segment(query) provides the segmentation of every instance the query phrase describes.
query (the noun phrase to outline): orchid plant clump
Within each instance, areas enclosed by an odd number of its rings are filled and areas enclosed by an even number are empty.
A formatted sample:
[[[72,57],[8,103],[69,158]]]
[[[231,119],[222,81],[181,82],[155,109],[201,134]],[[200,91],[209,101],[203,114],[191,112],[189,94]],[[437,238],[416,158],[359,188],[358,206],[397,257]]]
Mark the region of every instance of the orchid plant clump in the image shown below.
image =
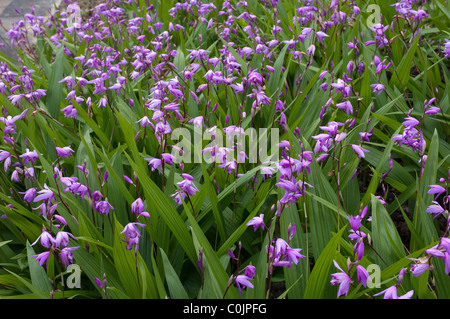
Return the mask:
[[[16,10],[18,17],[0,46],[13,49],[17,59],[0,52],[0,164],[0,298],[95,298],[210,299],[335,298],[372,299],[450,298],[450,140],[450,61],[449,6],[443,1],[400,0],[394,3],[376,1],[194,0],[104,0],[83,11],[77,1],[67,0],[46,15]],[[78,275],[77,286],[68,282]]]

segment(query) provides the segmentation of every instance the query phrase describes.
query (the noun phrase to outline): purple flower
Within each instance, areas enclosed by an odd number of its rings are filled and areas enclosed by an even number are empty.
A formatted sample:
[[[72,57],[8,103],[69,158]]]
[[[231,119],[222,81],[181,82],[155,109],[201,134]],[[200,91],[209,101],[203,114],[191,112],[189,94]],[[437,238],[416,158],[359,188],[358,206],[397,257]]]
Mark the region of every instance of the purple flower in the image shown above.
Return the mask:
[[[4,164],[4,171],[6,172],[9,167],[11,164],[11,154],[9,152],[5,151],[0,151],[0,161],[5,161]]]
[[[125,235],[126,239],[127,246],[126,247],[127,250],[131,250],[134,245],[135,247],[135,254],[137,254],[138,250],[139,242],[139,238],[141,235],[137,227],[136,226],[146,227],[145,226],[145,224],[144,224],[136,222],[132,223],[128,223],[124,228],[121,234],[123,233]]]
[[[301,248],[292,248],[288,246],[287,246],[285,251],[286,259],[290,261],[288,262],[293,262],[294,264],[298,264],[300,258],[304,258],[304,255],[300,254]]]
[[[151,167],[152,171],[155,171],[157,168],[160,175],[161,173],[161,159],[153,158],[146,158],[145,160],[149,162],[148,165]]]
[[[17,94],[19,95],[14,95],[8,96],[8,98],[13,105],[20,107],[21,105],[21,100],[23,96],[23,94]]]
[[[358,234],[359,238],[357,238],[357,241],[354,247],[354,254],[356,254],[357,260],[358,261],[360,261],[362,258],[364,254],[364,247],[365,249],[363,238],[367,236],[363,233],[359,231],[354,233],[357,234]]]
[[[204,271],[203,262],[203,250],[200,246],[199,248],[198,256],[197,265],[203,274]]]
[[[377,93],[378,92],[377,96],[379,96],[385,89],[384,85],[380,84],[373,84],[369,86],[373,87],[373,93]]]
[[[124,175],[123,176],[123,177],[125,180],[126,181],[130,184],[134,184],[134,183],[128,176]]]
[[[141,198],[137,198],[131,205],[131,209],[133,213],[137,215],[141,215],[145,217],[150,217],[149,213],[143,211],[144,207],[144,206],[143,202]]]
[[[444,208],[442,208],[438,202],[434,201],[432,202],[434,203],[433,205],[429,205],[427,209],[426,208],[426,212],[431,213],[429,214],[433,215],[433,218],[435,218],[442,214],[445,211]]]
[[[331,284],[332,285],[339,284],[339,287],[337,297],[338,298],[341,296],[347,296],[350,286],[350,285],[352,281],[350,277],[343,271],[335,260],[333,260],[333,262],[335,266],[340,272],[332,274],[332,278],[330,282]]]
[[[367,281],[368,277],[369,279],[369,274],[366,269],[362,266],[361,265],[357,265],[356,269],[358,281],[360,283],[365,287],[366,287]]]
[[[442,51],[444,55],[445,58],[450,59],[450,40],[445,39],[444,50]]]
[[[450,275],[450,251],[447,251],[445,254],[444,258],[445,272],[448,275]]]
[[[68,118],[74,118],[76,119],[78,115],[78,111],[72,106],[74,105],[69,105],[62,109],[61,108],[61,112],[63,112],[65,117]]]
[[[37,191],[34,187],[29,189],[25,192],[19,192],[20,194],[24,194],[24,200],[25,200],[30,203],[34,201],[32,200],[35,198]]]
[[[101,280],[100,279],[96,277],[95,279],[94,277],[94,280],[96,284],[99,288],[103,288],[103,284]]]
[[[190,49],[186,50],[190,52],[190,58],[194,60],[203,60],[208,58],[207,53],[209,53],[210,52],[202,49],[196,50],[188,50]]]
[[[141,127],[145,128],[149,126],[151,123],[148,117],[146,116],[145,116],[138,121],[136,122],[139,122]]]
[[[101,214],[106,215],[108,215],[109,211],[115,208],[106,200],[102,200],[104,201],[99,201],[95,203],[95,210]]]
[[[34,259],[39,263],[40,267],[41,265],[42,267],[45,262],[47,267],[48,265],[48,260],[50,253],[50,251],[48,251],[35,255],[31,256],[33,257],[37,257]]]
[[[359,145],[351,144],[352,148],[355,152],[357,154],[358,158],[362,158],[366,156],[365,155],[364,153],[369,152],[368,150],[364,149],[360,146]]]
[[[144,206],[143,202],[141,198],[137,198],[131,205],[131,209],[134,214],[138,214],[138,215],[142,213],[143,211]]]
[[[384,295],[384,299],[410,299],[415,291],[412,290],[408,292],[404,295],[402,296],[398,296],[397,291],[397,287],[398,286],[394,285],[378,293],[373,295],[374,296]]]
[[[288,227],[288,241],[291,241],[293,238],[296,230],[296,226],[295,224],[293,225],[290,224]]]
[[[244,275],[251,278],[254,278],[256,270],[256,267],[252,265],[248,265],[249,266],[246,266]]]
[[[355,216],[350,216],[352,217],[347,216],[347,218],[349,221],[351,228],[355,231],[359,230],[359,229],[361,225],[361,216],[359,215]]]
[[[277,146],[281,148],[285,148],[290,149],[290,142],[286,140],[284,140],[282,141],[275,146]]]
[[[78,239],[75,237],[70,233],[63,231],[59,231],[56,236],[54,243],[55,247],[59,248],[62,247],[67,247],[69,243],[69,236],[76,240]]]
[[[173,197],[175,202],[179,205],[182,205],[185,198],[186,194],[185,192],[177,191],[175,193],[170,196]]]
[[[416,119],[412,117],[408,116],[409,117],[406,117],[404,122],[402,124],[405,126],[409,127],[413,127],[421,123]]]
[[[418,262],[420,263],[414,264],[412,265],[410,269],[411,272],[413,276],[417,277],[424,273],[430,266],[428,263],[422,263]]]
[[[176,160],[176,157],[171,154],[167,153],[162,153],[161,156],[163,161],[168,164],[171,165],[173,165],[175,160]]]
[[[440,194],[441,194],[445,192],[446,190],[445,188],[439,185],[429,185],[430,189],[428,192],[428,194],[436,194],[435,200]]]
[[[71,185],[70,190],[74,195],[79,195],[84,201],[84,198],[88,192],[89,190],[86,186],[78,182],[76,182]]]
[[[275,247],[271,247],[272,253],[273,266],[280,267],[291,267],[292,263],[297,264],[299,263],[299,259],[305,257],[300,254],[301,248],[291,248],[287,242],[281,238],[278,238],[275,243]]]
[[[229,257],[232,259],[236,259],[236,258],[232,250],[233,249],[229,249],[228,252]]]
[[[252,280],[253,279],[245,275],[239,275],[234,278],[234,279],[238,288],[239,288],[239,290],[240,294],[243,287],[254,288],[253,284],[248,280]]]
[[[65,147],[61,148],[59,147],[55,147],[57,154],[59,157],[66,158],[70,156],[72,156],[72,152],[75,152],[69,147]]]
[[[406,126],[402,134],[394,134],[392,138],[398,146],[405,144],[410,147],[415,151],[417,149],[424,150],[426,145],[422,132],[414,128],[414,126],[421,122],[411,117],[407,117],[403,123]]]
[[[361,143],[365,141],[370,141],[370,139],[369,139],[372,134],[373,130],[373,129],[368,132],[359,132],[360,138]]]
[[[264,175],[268,175],[270,176],[274,174],[276,170],[276,168],[271,166],[263,166],[262,168],[261,166],[260,173]]]
[[[188,174],[182,174],[182,175],[185,179],[182,181],[177,183],[181,190],[191,196],[195,195],[199,190],[198,189],[193,182],[193,177]]]
[[[52,216],[61,224],[67,226],[67,222],[66,221],[62,216],[56,214]]]
[[[346,115],[353,114],[353,110],[352,105],[350,101],[346,101],[344,102],[343,102],[336,104],[336,108],[337,107],[343,110],[348,114]]]
[[[160,121],[156,124],[155,129],[155,134],[166,135],[172,133],[172,130],[169,124],[170,123],[168,123],[164,121]]]
[[[118,95],[122,87],[120,83],[116,82],[116,83],[109,87],[108,88],[108,89],[113,90],[115,90]]]
[[[255,98],[255,100],[252,104],[252,107],[255,108],[258,106],[266,105],[270,105],[271,102],[271,98],[267,97],[265,93],[262,91],[258,91],[254,89],[253,92],[253,93],[247,95],[247,97],[254,98]]]
[[[80,247],[78,246],[76,247],[67,247],[62,249],[59,254],[60,260],[63,265],[67,268],[69,265],[73,263],[73,255],[72,251],[77,249]]]
[[[204,125],[204,123],[203,116],[199,116],[197,117],[196,117],[190,120],[189,123],[193,123],[194,126],[198,128],[202,128]]]
[[[35,245],[39,239],[42,246],[49,249],[51,246],[55,244],[55,240],[48,231],[47,231],[43,228],[41,235],[36,239],[36,241],[31,244],[31,246]]]
[[[38,155],[36,151],[37,150],[29,151],[29,149],[26,149],[26,152],[19,156],[19,157],[23,158],[25,164],[31,162],[34,164],[34,162],[38,159]]]
[[[437,114],[440,110],[440,108],[435,106],[431,106],[427,105],[426,107],[425,105],[425,110],[424,114],[430,115]]]
[[[107,106],[107,101],[106,97],[104,97],[100,99],[98,103],[98,107],[102,107],[103,108]]]
[[[260,214],[260,216],[253,217],[246,225],[249,226],[253,226],[255,231],[260,227],[264,230],[265,225],[264,224],[264,214]]]
[[[323,42],[323,41],[325,37],[329,37],[330,36],[325,33],[321,31],[318,31],[317,33],[316,31],[316,35],[319,41],[322,42]]]

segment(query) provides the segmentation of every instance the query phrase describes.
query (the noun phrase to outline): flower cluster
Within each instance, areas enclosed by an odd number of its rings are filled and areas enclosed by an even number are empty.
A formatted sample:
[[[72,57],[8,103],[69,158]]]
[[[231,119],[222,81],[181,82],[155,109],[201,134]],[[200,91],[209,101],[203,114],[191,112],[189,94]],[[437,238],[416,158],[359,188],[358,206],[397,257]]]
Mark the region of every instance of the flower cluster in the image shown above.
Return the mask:
[[[403,123],[402,123],[405,127],[402,134],[394,134],[392,138],[397,145],[400,146],[405,145],[410,148],[414,151],[418,151],[423,154],[424,150],[425,152],[426,143],[423,137],[423,134],[421,130],[416,128],[420,123],[418,120],[410,116],[405,118]]]
[[[184,179],[176,184],[179,186],[180,190],[171,195],[174,199],[175,201],[178,205],[182,205],[182,200],[183,202],[188,194],[189,198],[193,196],[199,191],[198,189],[193,182],[195,180],[190,174],[184,173],[181,175]]]
[[[331,285],[339,284],[339,287],[337,297],[347,296],[351,285],[353,281],[350,275],[350,271],[355,267],[357,276],[357,281],[365,287],[367,286],[367,282],[369,275],[365,267],[364,267],[359,263],[364,255],[365,248],[364,241],[367,237],[367,234],[360,230],[363,220],[370,221],[370,217],[366,217],[369,206],[361,207],[358,215],[354,216],[347,216],[348,221],[351,228],[349,237],[351,241],[355,241],[353,248],[353,262],[349,257],[347,261],[347,271],[344,271],[334,259],[333,261],[335,266],[340,272],[332,274]]]
[[[138,226],[143,227],[147,226],[145,224],[137,222],[131,222],[126,225],[121,233],[125,235],[126,239],[126,249],[131,251],[134,245],[135,250],[134,251],[136,255],[138,253],[139,245],[139,238],[142,236],[137,227]]]
[[[64,231],[58,231],[54,238],[51,233],[44,228],[43,227],[42,233],[31,246],[35,245],[39,240],[42,247],[43,247],[49,250],[33,256],[39,264],[42,267],[45,263],[48,267],[48,259],[51,253],[55,254],[55,257],[58,258],[59,262],[67,268],[71,264],[73,263],[73,255],[72,251],[77,250],[80,246],[73,247],[69,247],[69,237],[71,237],[75,240],[78,240],[71,233]]]
[[[446,220],[445,230],[437,244],[430,248],[425,250],[425,255],[427,256],[410,259],[415,262],[412,266],[410,270],[413,276],[419,276],[428,270],[433,271],[432,258],[438,258],[443,260],[445,267],[445,273],[450,276],[450,240],[449,236],[450,226],[450,217],[448,211],[448,206],[450,198],[448,192],[450,180],[450,170],[448,179],[442,178],[438,179],[440,184],[429,185],[428,193],[434,196],[433,204],[429,205],[426,210],[435,219],[440,216],[444,216]]]
[[[289,244],[294,236],[296,227],[295,225],[289,225],[288,232],[288,239],[287,241],[278,236],[279,226],[279,220],[286,204],[278,204],[282,207],[278,207],[274,217],[271,219],[271,223],[267,227],[264,221],[264,214],[260,214],[260,216],[256,216],[247,222],[246,226],[253,226],[253,230],[256,232],[258,228],[265,230],[266,228],[269,239],[269,243],[266,247],[267,261],[268,261],[267,270],[267,275],[270,279],[274,272],[275,267],[287,267],[289,268],[299,263],[300,259],[306,257],[300,253],[301,248],[292,248]],[[273,227],[275,228],[273,237],[270,236]],[[266,292],[268,288],[266,285]]]
[[[434,195],[433,204],[428,206],[426,211],[432,215],[434,219],[446,212],[446,218],[448,218],[448,203],[450,202],[450,198],[448,192],[450,180],[450,170],[449,172],[449,176],[447,180],[444,178],[440,178],[439,182],[443,184],[443,186],[437,184],[429,185],[428,194]],[[442,197],[442,204],[437,201],[438,197]]]

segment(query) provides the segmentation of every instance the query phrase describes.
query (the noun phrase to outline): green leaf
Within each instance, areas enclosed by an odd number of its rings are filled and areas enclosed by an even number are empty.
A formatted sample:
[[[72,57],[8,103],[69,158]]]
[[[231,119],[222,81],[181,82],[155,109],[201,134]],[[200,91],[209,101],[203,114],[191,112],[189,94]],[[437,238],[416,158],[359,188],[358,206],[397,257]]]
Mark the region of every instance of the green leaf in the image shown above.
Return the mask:
[[[191,226],[191,231],[194,241],[199,243],[194,247],[201,247],[203,251],[203,261],[208,272],[211,276],[209,279],[213,281],[213,289],[214,295],[217,295],[217,297],[222,297],[226,289],[227,281],[228,283],[229,278],[223,266],[220,261],[219,257],[212,247],[208,240],[208,239],[197,222],[187,204],[183,202],[184,209],[188,218],[189,222]],[[233,299],[237,298],[237,293],[233,290],[229,290],[226,296],[227,299]]]
[[[53,118],[58,119],[59,117],[61,101],[63,100],[62,84],[58,82],[63,78],[64,63],[65,55],[62,44],[56,53],[55,60],[51,68],[51,72],[49,76],[48,84],[47,89],[46,103],[50,114]]]
[[[78,249],[73,251],[74,260],[77,265],[79,265],[83,272],[89,279],[94,287],[103,295],[102,289],[97,286],[95,282],[95,278],[103,278],[103,275],[106,274],[107,282],[107,288],[114,288],[111,294],[108,291],[108,297],[113,299],[116,298],[120,298],[126,294],[123,288],[116,269],[109,256],[108,255],[104,262],[101,256],[98,252],[94,252],[91,248],[90,252],[89,252],[81,247]],[[76,246],[77,243],[70,239],[70,246]]]
[[[433,196],[427,193],[429,189],[428,185],[436,184],[438,166],[439,140],[437,132],[436,130],[433,135],[424,169],[420,180],[420,184],[418,184],[417,198],[416,200],[413,218],[413,223],[417,231],[421,237],[421,241],[426,245],[437,240],[439,237],[436,229],[434,225],[432,216],[426,212],[426,207],[431,204]],[[420,248],[417,243],[412,236],[411,249],[413,251]]]
[[[412,42],[408,50],[401,61],[400,65],[396,68],[389,84],[392,88],[395,84],[399,89],[404,90],[410,78],[411,66],[416,50],[417,50],[420,37],[420,35],[417,35]]]
[[[8,244],[9,243],[13,241],[11,240],[6,240],[8,241],[4,241],[0,242],[0,247],[1,247]]]
[[[450,10],[448,10],[440,1],[442,0],[436,0],[435,3],[439,8],[439,9],[448,17],[446,18],[450,20]],[[447,22],[448,24],[448,21]]]
[[[273,66],[275,70],[275,71],[272,75],[271,73],[268,83],[268,90],[269,94],[273,94],[279,86],[279,82],[283,64],[284,62],[285,55],[288,48],[289,44],[286,44],[280,52]],[[280,84],[283,86],[284,83]]]
[[[317,80],[325,66],[324,64],[320,69],[318,69],[316,73],[312,79],[308,82],[307,86],[303,89],[301,94],[297,95],[293,101],[287,106],[285,110],[288,110],[292,105],[291,115],[288,119],[288,123],[291,130],[299,126],[305,116],[311,112],[310,107],[317,106],[310,103],[305,107],[303,113],[299,114],[299,112],[306,97],[314,85],[317,85]]]
[[[372,235],[373,247],[388,265],[389,265],[404,257],[405,253],[401,239],[395,226],[392,220],[388,214],[384,206],[376,196],[372,194],[371,196],[372,208]],[[383,265],[383,263],[377,255],[378,264]]]
[[[299,212],[296,204],[292,204],[284,209],[280,219],[280,225],[282,238],[288,238],[288,230],[289,226],[296,226],[295,235],[289,243],[290,247],[302,249],[301,253],[307,257],[300,259],[299,265],[293,265],[290,267],[283,267],[286,287],[289,287],[286,292],[289,299],[302,299],[304,291],[309,273],[309,259],[308,249],[309,249],[305,234],[302,229],[302,225],[300,221]]]
[[[8,272],[12,275],[17,278],[18,281],[29,289],[32,293],[32,295],[29,295],[23,294],[17,297],[23,298],[27,298],[28,295],[31,298],[46,299],[50,299],[50,293],[47,293],[42,291],[36,287],[27,279],[12,272],[7,269],[4,270]]]
[[[303,299],[321,299],[325,297],[331,297],[327,292],[327,285],[330,285],[330,277],[333,264],[333,261],[335,257],[337,247],[343,233],[347,226],[344,226],[340,231],[333,236],[317,259],[313,269],[308,280],[305,290]]]
[[[171,264],[167,256],[164,251],[165,250],[160,249],[161,254],[164,266],[164,273],[167,284],[170,294],[171,299],[189,299],[188,295],[181,282],[177,274]]]
[[[32,255],[37,255],[31,246],[28,241],[26,245],[27,251],[28,262],[31,280],[34,287],[43,292],[51,293],[52,288],[46,273],[43,267],[39,265],[39,264]]]
[[[259,213],[261,212],[261,207],[263,206],[264,202],[265,201],[260,201],[258,204],[242,223],[227,239],[222,245],[216,253],[220,256],[226,253],[227,253],[228,249],[236,242],[245,231],[248,227],[246,224],[254,217]],[[261,198],[266,198],[269,192],[270,192],[270,188],[268,188],[265,192],[261,194]]]
[[[104,132],[104,127],[102,130],[102,127],[92,119],[84,109],[84,108],[79,105],[78,103],[74,102],[73,101],[73,105],[78,112],[78,113],[88,126],[97,136],[100,140],[103,146],[106,147],[109,145],[109,140],[106,136]]]
[[[226,232],[224,227],[224,223],[223,216],[220,211],[219,208],[219,200],[213,185],[212,184],[210,177],[204,165],[205,164],[201,164],[203,175],[208,192],[209,199],[212,204],[212,209],[216,223],[222,240],[226,240],[227,236],[226,237]]]
[[[227,197],[231,196],[234,192],[239,190],[243,186],[262,168],[260,167],[266,166],[266,164],[262,165],[260,165],[248,171],[243,175],[238,178],[234,183],[232,183],[225,188],[218,196],[219,203],[222,203]],[[199,221],[212,210],[212,204],[211,202],[206,204],[198,218]]]

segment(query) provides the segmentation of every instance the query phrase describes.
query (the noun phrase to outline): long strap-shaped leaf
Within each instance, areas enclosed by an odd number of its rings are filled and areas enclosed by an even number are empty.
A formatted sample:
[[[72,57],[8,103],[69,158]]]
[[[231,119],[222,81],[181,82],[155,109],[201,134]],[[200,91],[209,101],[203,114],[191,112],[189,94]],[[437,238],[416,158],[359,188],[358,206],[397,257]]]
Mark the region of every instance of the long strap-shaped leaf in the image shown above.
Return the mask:
[[[320,255],[317,260],[312,271],[305,289],[304,296],[305,299],[321,299],[325,297],[325,293],[326,289],[329,284],[331,271],[336,250],[337,246],[346,227],[345,225],[339,232],[334,235]]]

